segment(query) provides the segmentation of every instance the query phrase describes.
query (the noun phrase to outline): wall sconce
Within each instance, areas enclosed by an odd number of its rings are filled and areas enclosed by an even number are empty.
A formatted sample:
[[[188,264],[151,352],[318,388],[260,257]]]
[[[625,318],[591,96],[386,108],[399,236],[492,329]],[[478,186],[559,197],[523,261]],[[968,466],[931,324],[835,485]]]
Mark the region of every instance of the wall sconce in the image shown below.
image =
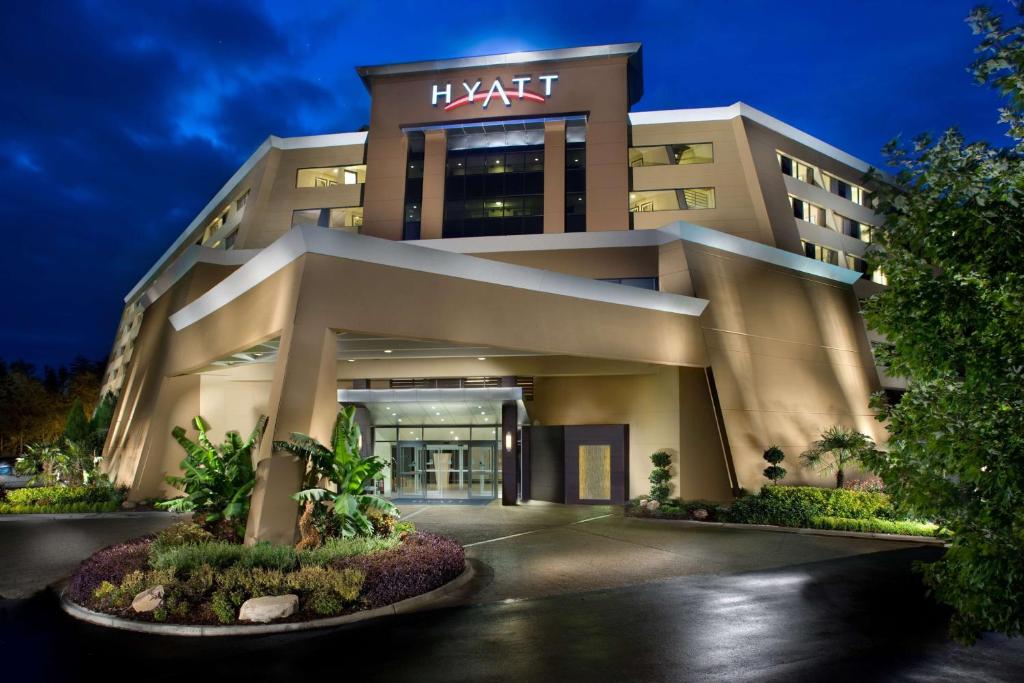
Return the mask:
[[[505,434],[504,440],[505,450],[511,452],[513,444],[512,438],[513,439],[511,431],[507,431]]]

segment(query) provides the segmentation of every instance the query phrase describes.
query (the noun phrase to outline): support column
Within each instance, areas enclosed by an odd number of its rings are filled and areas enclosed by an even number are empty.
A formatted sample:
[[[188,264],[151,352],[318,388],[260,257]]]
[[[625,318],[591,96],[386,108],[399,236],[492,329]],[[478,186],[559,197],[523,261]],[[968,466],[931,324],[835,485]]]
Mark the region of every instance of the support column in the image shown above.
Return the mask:
[[[269,424],[258,453],[256,481],[246,533],[246,544],[261,541],[291,545],[295,542],[298,504],[290,497],[298,491],[304,474],[304,463],[288,454],[274,452],[273,445],[274,440],[288,440],[293,432],[305,433],[324,443],[330,443],[332,428],[337,412],[337,334],[314,320],[304,320],[301,312],[294,325],[283,332],[268,406]]]
[[[446,153],[446,130],[426,130],[425,139],[423,185],[421,215],[421,239],[442,239]]]
[[[565,164],[566,122],[562,121],[545,121],[544,138],[544,233],[561,233],[565,231]]]
[[[519,452],[518,437],[518,401],[503,401],[502,406],[501,435],[502,461],[502,505],[516,505],[518,496],[518,456]]]
[[[361,436],[360,457],[365,458],[373,457],[373,435],[369,409],[364,404],[352,404],[356,407],[355,419],[360,431]]]

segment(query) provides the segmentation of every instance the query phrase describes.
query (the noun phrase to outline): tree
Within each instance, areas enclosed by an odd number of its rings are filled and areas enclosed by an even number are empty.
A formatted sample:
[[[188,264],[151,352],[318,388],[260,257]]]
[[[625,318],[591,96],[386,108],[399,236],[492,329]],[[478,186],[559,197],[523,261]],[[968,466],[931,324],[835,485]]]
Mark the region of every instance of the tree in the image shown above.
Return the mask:
[[[811,448],[801,454],[801,460],[805,465],[824,472],[835,472],[836,480],[836,488],[842,488],[845,478],[845,468],[860,461],[875,450],[874,445],[870,438],[863,434],[842,426],[832,426],[822,433],[821,438],[813,443]]]
[[[398,509],[389,501],[377,495],[365,493],[366,483],[372,481],[386,465],[383,461],[375,457],[361,458],[359,449],[360,433],[353,406],[344,406],[339,410],[332,433],[331,448],[327,447],[311,437],[301,433],[292,433],[290,441],[274,441],[274,448],[295,455],[306,464],[306,473],[303,488],[292,497],[299,502],[310,502],[323,513],[328,502],[338,522],[343,536],[371,535],[374,529],[369,511],[374,510],[382,514],[397,517]]]
[[[67,417],[64,432],[64,436],[69,440],[80,443],[85,441],[88,438],[90,431],[89,423],[85,416],[84,408],[80,400],[77,397],[72,404]]]
[[[786,476],[787,470],[779,464],[784,460],[785,455],[780,447],[773,445],[764,451],[763,458],[770,465],[763,470],[764,475],[771,483],[776,484]]]
[[[1000,120],[1008,126],[1006,147],[968,141],[953,127],[934,139],[923,134],[908,144],[894,141],[885,148],[891,164],[898,170],[894,184],[879,184],[877,210],[886,218],[869,259],[887,274],[888,288],[868,301],[864,311],[870,326],[888,339],[876,356],[893,374],[907,378],[909,387],[897,404],[875,398],[889,431],[888,452],[870,454],[864,462],[881,477],[896,503],[953,531],[952,543],[941,560],[922,567],[925,580],[937,597],[955,609],[950,631],[959,640],[971,643],[982,629],[1020,635],[1024,624],[1024,270],[1020,262],[1024,241],[1024,26],[1007,26],[987,8],[977,8],[967,21],[982,38],[972,70],[979,82],[989,84],[1006,97]]]

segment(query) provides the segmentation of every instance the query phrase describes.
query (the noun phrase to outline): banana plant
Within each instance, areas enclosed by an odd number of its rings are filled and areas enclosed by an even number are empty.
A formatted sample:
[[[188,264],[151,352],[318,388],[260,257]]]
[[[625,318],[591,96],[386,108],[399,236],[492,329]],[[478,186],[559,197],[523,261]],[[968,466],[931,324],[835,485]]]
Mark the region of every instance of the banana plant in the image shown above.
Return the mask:
[[[287,452],[301,459],[306,465],[306,473],[302,489],[291,497],[300,502],[312,502],[315,506],[323,507],[330,503],[344,537],[373,534],[373,525],[367,513],[373,508],[387,515],[398,516],[398,510],[392,503],[377,495],[366,493],[364,489],[367,482],[374,480],[387,464],[374,457],[362,458],[359,451],[360,435],[358,424],[355,419],[355,406],[345,406],[340,409],[336,419],[329,448],[306,434],[292,433],[290,441],[274,441],[274,449]]]
[[[166,482],[184,491],[185,496],[157,503],[157,507],[175,512],[200,512],[206,524],[224,520],[232,521],[238,533],[243,533],[248,516],[251,495],[255,482],[255,471],[252,460],[252,452],[258,445],[267,426],[268,418],[262,415],[247,440],[243,440],[237,431],[228,432],[221,446],[214,445],[207,436],[209,425],[198,415],[192,421],[198,437],[195,441],[187,437],[184,428],[175,427],[171,434],[187,453],[181,464],[183,476],[167,476]]]

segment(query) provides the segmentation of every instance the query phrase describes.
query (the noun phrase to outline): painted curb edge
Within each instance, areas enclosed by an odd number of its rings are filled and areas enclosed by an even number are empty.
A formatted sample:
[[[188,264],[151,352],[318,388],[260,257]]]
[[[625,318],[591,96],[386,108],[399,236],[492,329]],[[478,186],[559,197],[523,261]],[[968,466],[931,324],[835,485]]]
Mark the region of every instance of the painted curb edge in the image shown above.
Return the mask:
[[[933,537],[878,533],[796,527],[787,527],[772,525],[751,524],[669,519],[623,515],[627,519],[635,519],[665,523],[672,523],[692,527],[715,527],[731,529],[775,532],[875,540],[943,546],[947,545],[946,541]]]
[[[228,626],[163,624],[136,621],[93,611],[76,604],[66,597],[64,590],[60,591],[60,605],[63,611],[73,618],[99,626],[149,634],[192,637],[199,636],[222,636],[265,635],[304,631],[344,625],[387,616],[418,611],[461,588],[474,578],[475,571],[471,562],[466,561],[463,572],[454,579],[431,591],[385,606],[341,616],[307,621],[274,624],[232,625]]]

